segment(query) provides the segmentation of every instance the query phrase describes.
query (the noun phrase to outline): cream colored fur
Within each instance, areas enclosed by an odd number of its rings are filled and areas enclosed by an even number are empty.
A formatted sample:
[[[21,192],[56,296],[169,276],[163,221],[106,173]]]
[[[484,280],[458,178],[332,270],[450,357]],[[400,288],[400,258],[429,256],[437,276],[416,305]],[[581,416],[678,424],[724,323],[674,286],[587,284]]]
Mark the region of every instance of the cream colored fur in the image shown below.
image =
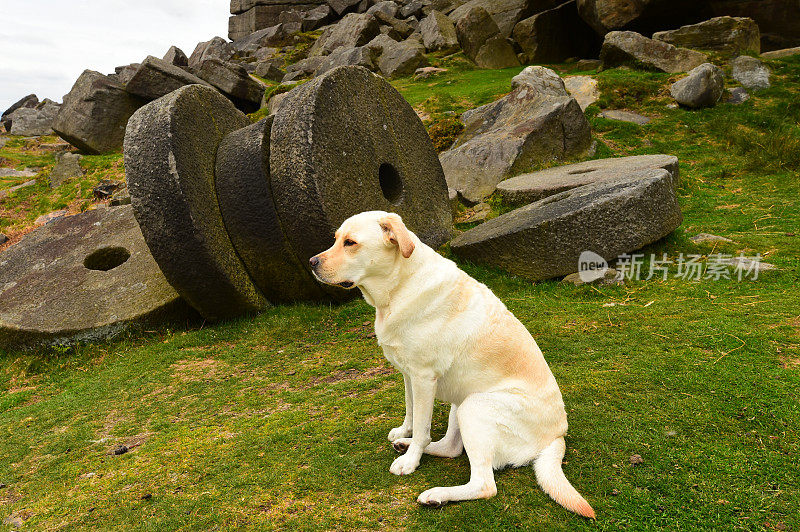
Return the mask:
[[[546,493],[567,509],[593,519],[595,512],[564,476],[560,465],[565,452],[566,414],[560,390],[538,346],[527,330],[489,289],[460,270],[455,263],[439,255],[406,229],[398,215],[375,210],[351,217],[338,229],[334,246],[310,260],[316,276],[325,283],[359,287],[366,301],[376,309],[375,335],[388,361],[404,375],[406,408],[404,423],[390,431],[388,437],[402,454],[392,464],[389,471],[400,476],[415,472],[423,453],[454,458],[466,449],[471,469],[470,482],[461,486],[431,488],[418,496],[420,504],[439,505],[454,501],[493,497],[496,493],[493,469],[534,464],[538,482]],[[435,443],[430,438],[431,420],[435,397],[452,405],[446,435]]]

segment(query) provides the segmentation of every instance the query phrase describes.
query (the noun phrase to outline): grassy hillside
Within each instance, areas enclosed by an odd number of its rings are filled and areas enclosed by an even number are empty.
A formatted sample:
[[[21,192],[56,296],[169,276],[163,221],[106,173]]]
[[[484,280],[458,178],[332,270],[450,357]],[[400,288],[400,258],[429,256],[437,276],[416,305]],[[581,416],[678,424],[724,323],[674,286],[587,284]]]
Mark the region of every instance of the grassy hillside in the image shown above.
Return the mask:
[[[752,280],[679,279],[631,281],[619,287],[576,287],[556,281],[532,283],[480,266],[461,264],[471,274],[492,288],[532,332],[545,354],[565,396],[570,422],[565,474],[598,511],[596,523],[573,516],[548,499],[537,486],[531,467],[497,472],[498,496],[490,500],[457,504],[437,510],[418,508],[415,495],[432,486],[464,483],[469,473],[466,455],[454,460],[424,457],[420,469],[406,478],[387,472],[395,454],[385,436],[404,416],[402,379],[383,358],[371,333],[373,312],[362,300],[339,306],[299,305],[274,308],[254,318],[180,330],[161,330],[104,344],[35,353],[0,353],[0,505],[0,520],[12,515],[23,520],[25,528],[266,529],[619,530],[800,530],[800,292],[800,204],[800,59],[772,62],[774,86],[739,106],[724,104],[700,112],[667,108],[671,75],[614,70],[597,74],[604,96],[587,111],[599,145],[597,156],[667,153],[680,157],[684,224],[674,235],[645,249],[646,254],[754,255],[779,267]],[[401,79],[395,84],[433,128],[447,132],[459,112],[504,94],[518,70],[474,71],[457,57],[441,61],[451,70],[428,80]],[[0,204],[0,227],[23,229],[43,210],[87,201],[84,184],[75,184],[66,198],[41,186]],[[601,107],[630,109],[654,118],[646,127],[598,118]],[[0,156],[21,161],[36,154],[12,139]],[[688,239],[701,231],[733,239],[725,245],[695,245]],[[103,172],[121,171],[119,157],[83,160]],[[437,406],[433,436],[443,435],[448,409]],[[636,453],[645,461],[634,467],[629,458]],[[493,200],[494,215],[507,208]],[[34,164],[52,164],[46,155]],[[572,66],[557,65],[564,76]],[[113,454],[123,444],[128,452]]]

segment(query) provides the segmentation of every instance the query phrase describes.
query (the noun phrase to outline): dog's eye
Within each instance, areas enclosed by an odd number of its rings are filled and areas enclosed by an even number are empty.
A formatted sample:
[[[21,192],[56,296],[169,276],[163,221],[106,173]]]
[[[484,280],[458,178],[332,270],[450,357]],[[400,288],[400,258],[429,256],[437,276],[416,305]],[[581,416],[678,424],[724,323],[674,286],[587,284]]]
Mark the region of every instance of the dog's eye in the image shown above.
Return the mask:
[[[356,245],[356,242],[350,239],[346,239],[344,242],[344,246],[347,247],[348,247]]]

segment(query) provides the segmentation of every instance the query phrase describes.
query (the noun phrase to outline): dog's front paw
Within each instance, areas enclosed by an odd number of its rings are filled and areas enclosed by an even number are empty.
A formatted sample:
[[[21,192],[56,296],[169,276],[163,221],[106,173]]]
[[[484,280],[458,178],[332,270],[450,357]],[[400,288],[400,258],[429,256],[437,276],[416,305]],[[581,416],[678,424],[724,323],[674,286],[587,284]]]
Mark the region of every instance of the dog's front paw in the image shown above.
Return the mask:
[[[410,456],[406,454],[395,459],[390,468],[390,472],[396,475],[407,475],[413,473],[419,465],[419,458]]]
[[[388,437],[388,441],[393,442],[402,438],[409,438],[412,434],[412,429],[404,425],[399,427],[394,428],[389,432]]]
[[[447,492],[446,488],[437,487],[425,491],[419,495],[417,501],[424,506],[435,507],[440,507],[445,505],[449,500],[447,497]]]

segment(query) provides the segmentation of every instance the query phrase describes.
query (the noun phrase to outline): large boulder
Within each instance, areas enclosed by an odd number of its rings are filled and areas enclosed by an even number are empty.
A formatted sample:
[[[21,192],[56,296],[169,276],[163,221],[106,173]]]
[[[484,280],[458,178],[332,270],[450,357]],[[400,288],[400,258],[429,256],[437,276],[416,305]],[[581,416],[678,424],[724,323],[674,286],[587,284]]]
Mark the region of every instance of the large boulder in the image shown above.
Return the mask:
[[[253,112],[259,109],[266,86],[249,75],[242,65],[215,59],[208,59],[202,63],[197,71],[198,76],[230,98],[239,109],[247,113]]]
[[[81,150],[91,154],[110,153],[121,149],[128,120],[136,110],[144,104],[144,100],[127,92],[121,84],[107,76],[87,69],[78,79],[69,93],[64,98],[64,102],[51,127],[60,137]]]
[[[455,26],[451,20],[444,14],[439,11],[433,10],[429,15],[420,22],[419,28],[425,48],[430,52],[437,51],[451,52],[456,51],[459,47]]]
[[[0,117],[0,125],[6,128],[7,132],[11,130],[12,125],[10,117],[11,114],[18,109],[23,108],[35,108],[39,103],[39,98],[34,94],[30,94],[17,101],[4,111]]]
[[[333,12],[329,5],[320,5],[310,10],[303,12],[301,16],[302,31],[306,32],[313,31],[331,22],[333,18]]]
[[[707,56],[700,52],[683,48],[679,48],[664,42],[653,40],[631,31],[614,31],[607,34],[603,43],[600,56],[605,69],[624,65],[662,71],[670,73],[686,72],[707,61]]]
[[[208,41],[199,43],[191,55],[188,60],[188,66],[192,69],[198,69],[204,61],[211,59],[215,59],[223,61],[228,61],[233,57],[236,51],[232,44],[218,36]]]
[[[455,24],[477,7],[484,9],[494,21],[503,37],[510,37],[514,27],[521,20],[541,11],[554,7],[560,3],[558,0],[470,0],[466,2],[454,2],[457,6],[448,15]]]
[[[601,42],[594,30],[579,16],[575,1],[571,0],[556,7],[541,12],[522,20],[514,26],[512,36],[522,50],[524,63],[557,63],[573,57],[596,57],[599,52]]]
[[[315,56],[300,60],[286,67],[286,74],[282,80],[283,83],[294,81],[313,76],[316,71],[325,61],[325,56]]]
[[[277,111],[271,128],[270,169],[271,191],[284,233],[292,251],[304,268],[308,269],[308,259],[331,245],[335,230],[349,215],[368,210],[386,210],[400,214],[408,226],[428,245],[437,248],[449,240],[452,229],[452,217],[444,176],[431,141],[422,123],[412,108],[392,86],[378,76],[361,67],[339,67],[294,89],[290,100]]]
[[[741,84],[745,89],[754,90],[765,89],[770,87],[770,71],[761,61],[753,57],[747,56],[740,56],[731,61],[733,78]]]
[[[125,138],[125,159],[126,177],[134,211],[148,246],[164,275],[183,298],[208,319],[225,318],[259,310],[268,305],[262,294],[253,283],[235,250],[224,225],[215,188],[215,163],[218,145],[227,134],[250,125],[249,120],[227,99],[214,89],[199,85],[188,85],[143,107],[131,118]]]
[[[419,68],[428,64],[428,61],[425,55],[425,47],[420,43],[411,39],[401,42],[397,42],[387,38],[385,38],[375,61],[376,66],[382,75],[387,78],[394,78],[408,76],[414,73],[418,67]],[[374,39],[371,43],[375,43]]]
[[[194,84],[208,85],[207,82],[179,67],[171,63],[149,55],[137,68],[124,87],[128,92],[149,101],[159,98],[185,85]]]
[[[166,280],[149,251],[130,207],[119,207],[111,209],[98,208],[78,215],[63,217],[37,229],[0,254],[0,348],[32,347],[44,344],[67,344],[79,341],[98,341],[134,328],[150,327],[169,322],[183,321],[195,315]]]
[[[536,66],[527,68],[515,80],[515,87],[510,94],[463,117],[466,127],[451,149],[440,154],[448,185],[469,201],[479,201],[492,193],[499,182],[512,176],[529,171],[538,164],[548,161],[573,158],[584,155],[591,147],[591,129],[578,102],[568,94],[561,78],[550,69]]]
[[[374,70],[373,54],[366,45],[361,47],[342,47],[338,48],[328,55],[324,56],[324,60],[314,73],[315,77],[339,66],[361,66],[369,69]]]
[[[600,182],[575,188],[530,204],[490,220],[460,235],[450,243],[453,253],[464,259],[501,268],[511,273],[534,281],[567,275],[578,271],[579,256],[585,251],[592,251],[608,261],[641,248],[664,237],[676,229],[683,220],[670,172],[662,169],[650,169],[630,174],[627,179]]]
[[[252,53],[261,48],[268,47],[283,47],[294,43],[294,38],[302,29],[301,22],[295,23],[281,23],[255,32],[243,38],[233,42],[231,45],[237,52]]]
[[[9,133],[13,135],[30,136],[36,136],[49,135],[53,133],[52,126],[54,120],[59,112],[61,105],[47,98],[32,108],[28,107],[20,107],[9,115],[11,126]]]
[[[175,66],[182,67],[188,67],[188,58],[184,52],[179,48],[175,46],[171,46],[163,58],[164,61]]]
[[[496,23],[487,10],[476,4],[460,17],[456,25],[456,31],[459,44],[466,55],[480,67],[485,68],[506,68],[519,65],[519,61],[512,45],[500,31]]]
[[[342,47],[359,47],[366,44],[381,32],[378,20],[372,15],[368,14],[349,13],[336,24],[326,28],[308,52],[310,56],[321,55],[327,55],[337,48]]]
[[[669,155],[640,155],[635,156],[601,159],[560,166],[517,176],[502,182],[497,186],[498,193],[505,204],[514,205],[528,204],[565,191],[590,184],[626,179],[635,174],[639,174],[642,170],[657,169],[667,170],[673,178],[673,187],[677,189],[679,182],[679,165],[677,157]]]
[[[686,107],[697,108],[714,106],[721,98],[724,92],[724,73],[718,66],[709,63],[705,63],[690,71],[687,76],[671,85],[670,94],[680,104]]]
[[[687,25],[674,30],[663,31],[653,34],[653,39],[668,43],[680,47],[707,50],[714,50],[731,54],[737,54],[748,51],[758,53],[760,52],[760,33],[758,25],[751,18],[743,18],[725,16],[713,18],[697,24]]]

